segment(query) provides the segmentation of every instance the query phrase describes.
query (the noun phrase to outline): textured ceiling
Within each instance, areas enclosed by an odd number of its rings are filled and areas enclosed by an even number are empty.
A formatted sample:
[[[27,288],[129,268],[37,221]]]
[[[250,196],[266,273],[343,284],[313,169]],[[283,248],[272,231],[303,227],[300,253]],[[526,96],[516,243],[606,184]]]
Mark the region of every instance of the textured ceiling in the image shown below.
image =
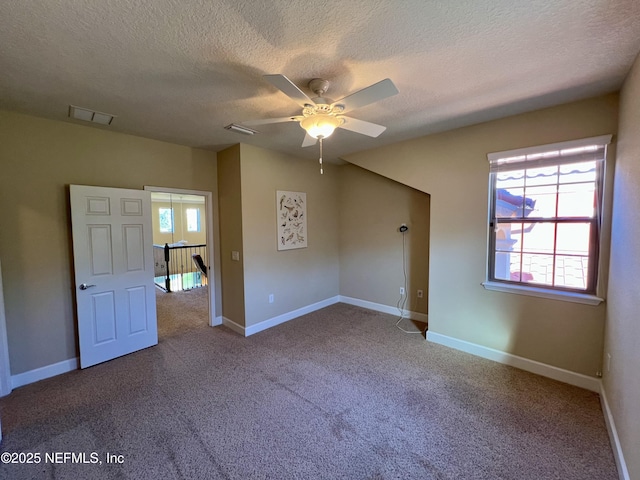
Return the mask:
[[[260,135],[249,137],[222,128],[232,122],[300,114],[300,107],[262,78],[264,74],[283,73],[310,95],[306,87],[309,80],[318,76],[332,81],[326,96],[337,99],[388,77],[396,84],[400,94],[348,113],[353,117],[389,127],[376,139],[340,129],[324,142],[327,159],[410,138],[618,90],[640,48],[640,0],[354,0],[350,1],[268,0],[1,0],[0,5],[0,108],[77,123],[67,117],[69,103],[118,115],[110,127],[97,127],[217,151],[240,141],[310,159],[318,157],[317,147],[301,148],[304,133],[295,122],[259,126]]]

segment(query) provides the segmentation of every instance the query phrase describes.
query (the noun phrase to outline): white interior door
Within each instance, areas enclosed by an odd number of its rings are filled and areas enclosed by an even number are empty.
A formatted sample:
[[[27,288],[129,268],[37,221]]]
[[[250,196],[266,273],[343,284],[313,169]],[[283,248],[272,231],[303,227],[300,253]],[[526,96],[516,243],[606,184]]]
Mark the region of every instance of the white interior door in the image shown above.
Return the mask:
[[[148,191],[72,185],[70,191],[80,357],[80,367],[85,368],[154,345],[158,343],[154,279],[153,281],[154,264],[152,246],[151,199]]]
[[[2,270],[0,264],[0,397],[8,395],[12,390],[11,376],[9,363],[8,342],[6,327],[6,319],[5,315],[2,276]],[[0,432],[0,440],[1,438],[1,430]]]

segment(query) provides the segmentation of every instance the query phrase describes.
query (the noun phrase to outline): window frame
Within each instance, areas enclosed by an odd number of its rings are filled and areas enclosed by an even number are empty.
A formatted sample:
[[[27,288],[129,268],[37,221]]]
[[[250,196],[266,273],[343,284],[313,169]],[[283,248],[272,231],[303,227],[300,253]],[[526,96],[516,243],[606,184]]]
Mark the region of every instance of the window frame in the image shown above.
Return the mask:
[[[488,215],[487,260],[486,281],[482,283],[486,289],[533,296],[565,300],[594,305],[598,304],[604,300],[597,296],[599,272],[602,227],[604,212],[603,208],[606,167],[607,147],[611,140],[611,135],[602,136],[487,154],[491,166],[489,175],[488,196]],[[590,234],[588,252],[588,275],[585,289],[542,284],[516,280],[496,278],[496,226],[502,223],[545,224],[590,223]],[[602,158],[593,158],[596,162],[596,178],[594,184],[596,191],[596,202],[594,215],[590,217],[527,217],[523,211],[519,217],[497,217],[497,179],[500,172],[519,169],[526,170],[543,166],[559,166],[582,161],[568,154],[564,158],[562,151],[594,145],[603,147]],[[555,241],[558,227],[554,227],[554,251],[548,255],[553,256],[554,273],[556,257],[563,255],[558,253]],[[548,152],[560,152],[555,157]],[[556,196],[558,192],[559,180],[556,186]],[[537,160],[530,160],[531,156]]]

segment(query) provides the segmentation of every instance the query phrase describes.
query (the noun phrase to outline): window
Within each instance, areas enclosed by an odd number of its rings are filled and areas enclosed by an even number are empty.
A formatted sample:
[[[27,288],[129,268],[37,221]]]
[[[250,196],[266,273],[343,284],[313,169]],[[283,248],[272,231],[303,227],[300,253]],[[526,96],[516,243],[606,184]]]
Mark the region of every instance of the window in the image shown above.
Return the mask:
[[[200,232],[200,210],[197,208],[187,208],[186,210],[187,224],[187,228],[188,232]]]
[[[612,136],[599,137],[498,153],[489,154],[490,168],[490,189],[488,280],[508,286],[533,287],[556,291],[595,295],[597,279],[606,147]]]
[[[174,231],[173,212],[173,208],[159,208],[159,224],[160,232],[165,233],[173,233]]]

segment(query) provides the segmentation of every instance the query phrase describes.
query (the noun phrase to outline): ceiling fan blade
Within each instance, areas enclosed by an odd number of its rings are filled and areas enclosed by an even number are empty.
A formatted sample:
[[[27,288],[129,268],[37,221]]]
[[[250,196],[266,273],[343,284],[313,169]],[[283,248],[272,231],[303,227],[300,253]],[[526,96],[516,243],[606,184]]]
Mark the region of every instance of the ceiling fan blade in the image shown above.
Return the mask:
[[[288,96],[303,108],[307,105],[314,105],[314,102],[290,80],[286,76],[279,74],[270,74],[268,75],[264,75],[264,78]]]
[[[377,137],[386,130],[387,127],[376,124],[370,122],[364,121],[349,117],[345,116],[339,116],[344,119],[344,123],[338,127],[344,129],[372,137]]]
[[[390,79],[385,79],[381,81],[347,96],[335,102],[333,105],[343,105],[345,112],[359,108],[375,102],[389,97],[395,95],[399,92],[393,83]]]
[[[306,147],[311,146],[316,144],[317,140],[317,139],[311,136],[307,133],[306,134],[302,144],[302,147]]]
[[[279,123],[293,121],[299,121],[300,118],[296,116],[290,116],[288,117],[272,118],[266,119],[262,119],[245,121],[241,122],[241,125],[250,126],[254,126],[275,123]]]

